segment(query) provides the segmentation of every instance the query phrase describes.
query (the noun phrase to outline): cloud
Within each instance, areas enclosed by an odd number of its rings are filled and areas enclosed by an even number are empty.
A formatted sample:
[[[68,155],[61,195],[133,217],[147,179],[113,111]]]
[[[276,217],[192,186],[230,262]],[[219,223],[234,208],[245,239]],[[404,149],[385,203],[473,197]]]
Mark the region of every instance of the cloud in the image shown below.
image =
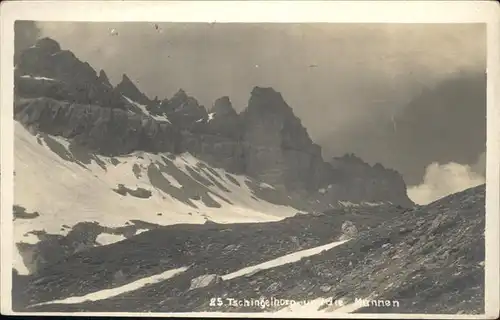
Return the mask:
[[[423,183],[417,186],[408,187],[408,195],[412,201],[418,204],[423,205],[427,204],[453,193],[459,192],[471,187],[473,187],[485,183],[485,177],[478,173],[474,172],[470,166],[451,162],[447,164],[443,164],[433,163],[427,167]]]
[[[483,176],[486,176],[486,152],[484,152],[480,154],[477,161],[471,166],[471,169],[475,172]]]

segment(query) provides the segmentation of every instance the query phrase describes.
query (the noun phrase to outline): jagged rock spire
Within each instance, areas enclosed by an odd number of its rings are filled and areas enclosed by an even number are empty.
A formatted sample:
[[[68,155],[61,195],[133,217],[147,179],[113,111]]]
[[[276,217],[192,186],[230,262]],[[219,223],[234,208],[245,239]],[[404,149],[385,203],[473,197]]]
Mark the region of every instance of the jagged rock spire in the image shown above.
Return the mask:
[[[151,105],[151,100],[143,93],[142,93],[127,75],[123,73],[121,82],[116,86],[115,90],[130,99],[141,104],[146,105]]]
[[[107,86],[112,88],[112,86],[107,75],[104,70],[100,70],[99,77],[98,77],[100,82]]]

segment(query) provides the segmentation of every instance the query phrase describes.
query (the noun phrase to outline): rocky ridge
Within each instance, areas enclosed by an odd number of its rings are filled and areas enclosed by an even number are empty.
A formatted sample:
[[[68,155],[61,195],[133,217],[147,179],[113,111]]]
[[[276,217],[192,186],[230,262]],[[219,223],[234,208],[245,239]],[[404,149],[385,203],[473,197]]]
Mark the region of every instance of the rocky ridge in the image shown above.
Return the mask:
[[[234,110],[228,97],[219,98],[209,112],[194,98],[181,89],[170,99],[150,99],[138,89],[128,76],[124,75],[120,83],[113,89],[104,70],[98,76],[88,63],[82,62],[70,51],[61,49],[58,43],[46,37],[21,54],[16,70],[15,90],[16,98],[14,109],[15,119],[34,130],[75,140],[98,153],[111,156],[126,154],[136,150],[156,152],[190,153],[202,160],[231,172],[248,175],[271,185],[275,188],[314,201],[321,210],[337,200],[387,202],[407,206],[414,205],[406,194],[406,187],[400,174],[379,165],[372,167],[366,164],[359,170],[359,159],[343,158],[340,165],[325,162],[321,155],[321,148],[312,141],[304,127],[280,94],[271,88],[255,87],[252,91],[247,108],[239,114]],[[349,174],[356,171],[356,177]]]

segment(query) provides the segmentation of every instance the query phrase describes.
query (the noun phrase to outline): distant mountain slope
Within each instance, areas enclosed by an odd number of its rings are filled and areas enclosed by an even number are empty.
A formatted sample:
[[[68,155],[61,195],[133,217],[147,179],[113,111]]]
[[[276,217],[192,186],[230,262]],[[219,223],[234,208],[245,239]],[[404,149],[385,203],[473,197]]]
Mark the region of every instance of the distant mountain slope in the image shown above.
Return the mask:
[[[393,206],[382,206],[367,208],[338,209],[331,214],[294,216],[281,221],[262,224],[243,224],[190,226],[180,225],[157,229],[109,246],[94,249],[74,255],[61,264],[52,264],[36,276],[24,280],[27,287],[18,287],[19,310],[50,311],[190,312],[194,311],[257,312],[294,312],[295,316],[302,312],[332,312],[336,308],[321,304],[330,298],[343,301],[345,305],[337,311],[408,313],[463,313],[476,314],[484,312],[484,219],[485,189],[484,185],[443,198],[429,205],[403,210]],[[50,302],[115,287],[168,270],[175,270],[184,267],[183,271],[167,279],[107,298],[105,294],[95,295],[95,301]],[[268,305],[264,307],[259,306],[231,305],[228,299],[271,299],[271,298],[312,302],[306,306]],[[348,216],[359,228],[359,233],[341,244],[341,224]],[[351,305],[356,299],[390,300],[389,307],[365,307],[361,304]],[[193,289],[194,280],[206,275],[221,276],[218,281],[209,281]],[[281,261],[267,266],[261,265],[246,272],[244,268],[254,266],[281,257]],[[304,250],[331,243],[335,245],[307,254]],[[301,253],[303,258],[297,261],[286,255],[294,252]],[[162,242],[171,244],[160,249]]]

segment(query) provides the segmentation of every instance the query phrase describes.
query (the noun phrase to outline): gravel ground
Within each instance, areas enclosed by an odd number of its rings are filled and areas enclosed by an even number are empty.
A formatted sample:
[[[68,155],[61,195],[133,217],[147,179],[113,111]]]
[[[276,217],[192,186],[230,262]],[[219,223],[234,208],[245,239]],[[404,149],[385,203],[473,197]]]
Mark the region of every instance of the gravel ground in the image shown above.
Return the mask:
[[[321,215],[298,215],[278,222],[222,225],[211,223],[200,225],[179,225],[157,228],[118,243],[77,253],[58,263],[48,266],[35,275],[28,277],[15,276],[14,281],[15,311],[120,312],[199,312],[203,311],[248,312],[275,312],[282,307],[236,306],[210,306],[211,298],[257,299],[273,297],[298,301],[322,298],[342,299],[347,304],[358,298],[384,299],[392,302],[390,306],[361,308],[355,312],[376,313],[461,313],[484,314],[484,185],[443,198],[429,205],[406,209],[395,206],[364,207],[340,209]],[[225,281],[217,281],[206,287],[190,290],[191,280],[202,275],[213,274],[222,275],[296,251],[310,248],[338,240],[342,236],[341,225],[347,220],[352,221],[359,232],[355,238],[335,248],[295,262]],[[144,277],[184,266],[191,266],[188,270],[170,279],[105,300],[75,304],[53,304],[29,307],[36,303],[80,295],[118,285],[115,275],[120,271],[122,284]],[[322,310],[333,311],[332,307],[324,306]]]

